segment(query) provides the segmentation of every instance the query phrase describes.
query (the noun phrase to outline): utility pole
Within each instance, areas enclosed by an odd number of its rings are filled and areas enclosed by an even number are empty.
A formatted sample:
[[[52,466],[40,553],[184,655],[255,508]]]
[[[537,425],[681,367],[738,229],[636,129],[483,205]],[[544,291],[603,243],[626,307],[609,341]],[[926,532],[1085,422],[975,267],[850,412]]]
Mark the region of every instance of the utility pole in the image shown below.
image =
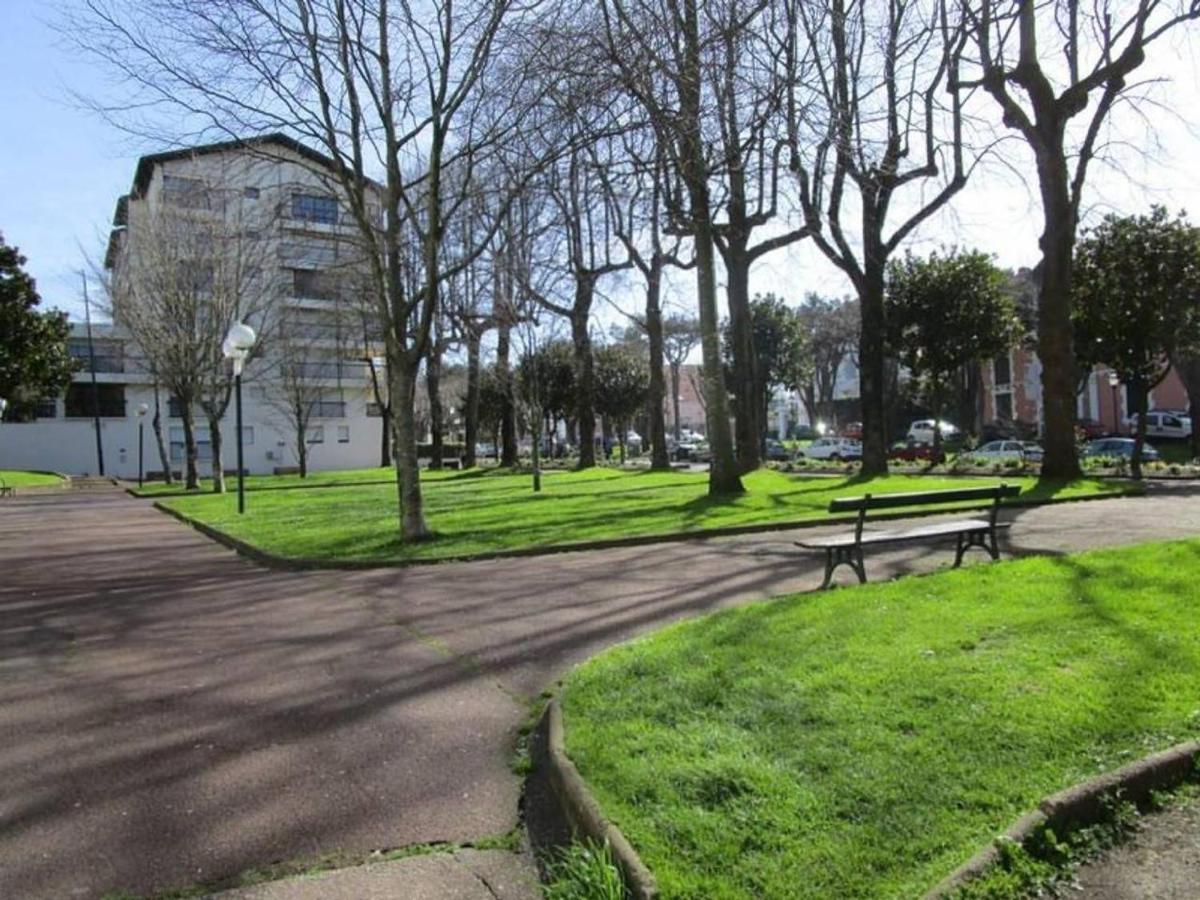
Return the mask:
[[[85,320],[88,349],[92,400],[92,407],[98,468],[98,472],[101,477],[105,477],[105,468],[102,443],[99,400],[93,339],[90,314],[90,305],[86,273],[81,273],[85,311]]]

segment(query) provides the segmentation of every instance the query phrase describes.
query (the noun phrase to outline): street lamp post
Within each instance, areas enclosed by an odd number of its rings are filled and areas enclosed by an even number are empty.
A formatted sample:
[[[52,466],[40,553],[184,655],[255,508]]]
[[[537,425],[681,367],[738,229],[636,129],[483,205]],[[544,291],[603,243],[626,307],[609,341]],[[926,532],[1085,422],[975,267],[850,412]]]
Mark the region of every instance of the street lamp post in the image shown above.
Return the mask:
[[[143,402],[138,407],[136,413],[138,421],[138,483],[139,489],[143,487],[144,471],[143,463],[144,459],[144,425],[145,417],[149,409],[148,404]]]
[[[1118,387],[1120,383],[1120,379],[1117,372],[1110,370],[1108,373],[1108,381],[1112,394],[1113,418],[1113,434],[1119,434],[1118,415]]]
[[[245,510],[244,491],[243,432],[243,426],[241,378],[243,366],[256,341],[256,333],[251,327],[241,322],[235,322],[229,329],[222,346],[223,355],[232,362],[235,379],[235,393],[237,438],[236,443],[237,451],[238,513],[243,515]]]

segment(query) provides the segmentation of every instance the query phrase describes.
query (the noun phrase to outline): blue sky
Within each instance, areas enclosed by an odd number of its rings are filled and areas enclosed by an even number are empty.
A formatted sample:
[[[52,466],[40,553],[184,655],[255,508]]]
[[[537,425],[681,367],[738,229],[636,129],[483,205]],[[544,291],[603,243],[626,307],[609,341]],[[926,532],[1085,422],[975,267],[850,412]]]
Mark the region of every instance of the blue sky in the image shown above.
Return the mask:
[[[67,48],[45,21],[53,15],[53,5],[35,0],[0,0],[4,18],[0,34],[0,105],[4,132],[0,136],[0,231],[7,242],[21,247],[45,303],[82,315],[78,273],[87,256],[100,257],[117,197],[128,190],[138,156],[161,148],[138,142],[70,101],[70,88],[103,97],[108,90],[102,75]],[[1152,111],[1153,138],[1163,144],[1148,161],[1131,152],[1123,154],[1124,175],[1098,167],[1093,172],[1085,205],[1085,221],[1111,210],[1142,212],[1150,202],[1165,203],[1172,211],[1187,207],[1200,222],[1200,132],[1185,122],[1200,105],[1200,69],[1196,57],[1200,42],[1200,27],[1173,36],[1159,48],[1142,75],[1171,79],[1156,90],[1164,109]],[[956,200],[953,209],[928,224],[911,247],[920,253],[946,243],[976,246],[995,254],[1002,266],[1028,265],[1036,261],[1040,216],[1035,195],[1017,179],[997,168],[976,179]],[[753,290],[774,291],[793,301],[809,289],[841,294],[849,290],[845,280],[809,246],[803,245],[767,258],[755,269]],[[1147,123],[1126,116],[1118,136],[1132,147],[1145,147],[1152,142]],[[691,290],[685,279],[673,292],[679,303],[687,303]],[[1013,162],[1028,172],[1030,163],[1019,152]]]

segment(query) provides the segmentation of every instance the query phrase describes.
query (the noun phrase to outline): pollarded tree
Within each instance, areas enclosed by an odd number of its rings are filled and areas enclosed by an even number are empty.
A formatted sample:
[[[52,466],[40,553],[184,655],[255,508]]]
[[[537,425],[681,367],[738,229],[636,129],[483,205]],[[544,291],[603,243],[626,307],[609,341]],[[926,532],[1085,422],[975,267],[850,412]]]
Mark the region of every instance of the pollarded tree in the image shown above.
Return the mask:
[[[1086,366],[1103,362],[1115,370],[1137,397],[1144,397],[1167,375],[1172,357],[1200,346],[1200,233],[1181,216],[1170,218],[1165,209],[1156,205],[1147,216],[1107,216],[1100,225],[1083,233],[1075,252],[1073,290],[1074,324],[1079,360]],[[1134,477],[1140,477],[1146,422],[1145,414],[1139,415],[1131,467]]]
[[[65,313],[37,311],[40,300],[34,279],[24,271],[25,258],[15,247],[5,244],[0,234],[0,397],[13,405],[6,414],[10,418],[22,415],[21,407],[58,394],[69,384],[74,366],[67,349],[68,326]]]
[[[863,429],[863,473],[873,476],[887,471],[887,384],[885,286],[887,265],[917,228],[940,210],[965,186],[969,167],[964,156],[962,99],[955,76],[961,37],[944,4],[935,0],[898,0],[886,4],[833,0],[783,0],[786,23],[780,54],[790,87],[784,118],[800,205],[816,246],[850,280],[857,295],[861,319],[858,353]]]
[[[617,432],[621,465],[626,462],[626,438],[631,420],[645,407],[650,388],[648,368],[644,357],[628,345],[616,344],[599,348],[595,353],[596,391],[596,408]]]
[[[1037,349],[1042,368],[1045,461],[1043,473],[1070,478],[1079,472],[1074,436],[1077,372],[1072,330],[1073,256],[1081,200],[1089,168],[1098,153],[1106,121],[1120,100],[1135,100],[1138,85],[1129,78],[1145,61],[1150,46],[1174,28],[1200,16],[1200,2],[1193,0],[1119,2],[1102,0],[1086,4],[1073,0],[973,0],[959,4],[973,51],[963,54],[964,87],[980,87],[993,99],[1007,128],[1015,129],[1033,152],[1043,213],[1041,252]]]
[[[939,422],[956,375],[968,364],[1003,354],[1015,344],[1021,333],[1021,325],[1005,274],[982,252],[952,250],[922,258],[909,254],[889,266],[887,284],[887,312],[891,328],[890,338],[895,355],[908,370],[930,409],[935,422]],[[940,442],[940,427],[935,426],[935,444]]]

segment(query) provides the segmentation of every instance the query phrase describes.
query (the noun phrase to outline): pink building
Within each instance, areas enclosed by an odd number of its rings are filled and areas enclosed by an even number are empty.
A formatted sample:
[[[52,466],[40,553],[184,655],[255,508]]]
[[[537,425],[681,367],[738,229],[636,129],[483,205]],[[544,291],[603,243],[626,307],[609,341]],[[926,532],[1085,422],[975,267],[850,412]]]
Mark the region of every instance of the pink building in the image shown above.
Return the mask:
[[[1041,364],[1032,349],[1021,347],[984,365],[983,378],[983,422],[1006,421],[1023,424],[1040,430],[1042,422]],[[1108,431],[1126,432],[1125,421],[1132,407],[1125,384],[1111,385],[1109,368],[1098,365],[1089,375],[1077,398],[1077,415],[1080,420],[1093,420]],[[1187,392],[1177,373],[1173,369],[1160,384],[1149,393],[1149,409],[1187,410],[1188,406]]]

